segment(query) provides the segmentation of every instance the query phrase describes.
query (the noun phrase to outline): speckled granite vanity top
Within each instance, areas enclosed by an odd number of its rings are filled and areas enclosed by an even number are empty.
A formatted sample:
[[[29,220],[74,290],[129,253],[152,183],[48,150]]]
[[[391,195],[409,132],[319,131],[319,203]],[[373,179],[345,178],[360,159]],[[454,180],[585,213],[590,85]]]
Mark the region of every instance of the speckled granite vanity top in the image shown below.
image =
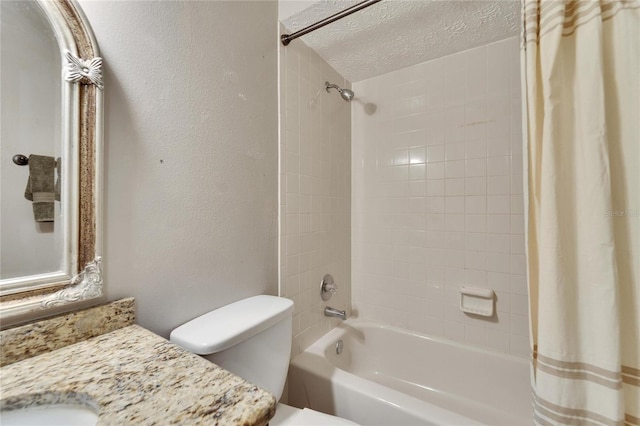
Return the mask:
[[[98,425],[160,425],[169,424],[192,425],[198,424],[215,425],[266,425],[275,412],[275,398],[265,391],[199,357],[136,325],[132,325],[97,337],[2,367],[0,373],[2,389],[0,407],[4,409],[54,402],[78,403],[95,408],[99,413]]]

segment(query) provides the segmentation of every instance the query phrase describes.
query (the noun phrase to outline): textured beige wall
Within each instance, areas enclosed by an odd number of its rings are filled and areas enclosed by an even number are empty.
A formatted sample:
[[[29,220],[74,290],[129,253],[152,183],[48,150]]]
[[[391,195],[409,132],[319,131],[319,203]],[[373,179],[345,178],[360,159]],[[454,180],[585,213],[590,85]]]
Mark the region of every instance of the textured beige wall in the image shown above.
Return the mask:
[[[158,2],[140,1],[80,1],[92,25],[105,63],[105,221],[104,256],[105,278],[109,299],[131,296],[136,298],[138,323],[164,336],[182,323],[215,308],[255,294],[277,294],[277,2],[218,1]]]

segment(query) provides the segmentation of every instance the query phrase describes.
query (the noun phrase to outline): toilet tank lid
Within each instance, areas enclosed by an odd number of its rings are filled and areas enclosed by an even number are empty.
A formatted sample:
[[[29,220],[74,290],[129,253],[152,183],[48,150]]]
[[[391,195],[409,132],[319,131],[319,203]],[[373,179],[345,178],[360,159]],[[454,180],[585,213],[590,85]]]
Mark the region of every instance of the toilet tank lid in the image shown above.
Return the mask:
[[[199,355],[207,355],[222,351],[256,335],[291,315],[294,309],[294,303],[289,299],[267,295],[260,295],[238,301],[205,314],[182,325],[171,332],[170,341]]]

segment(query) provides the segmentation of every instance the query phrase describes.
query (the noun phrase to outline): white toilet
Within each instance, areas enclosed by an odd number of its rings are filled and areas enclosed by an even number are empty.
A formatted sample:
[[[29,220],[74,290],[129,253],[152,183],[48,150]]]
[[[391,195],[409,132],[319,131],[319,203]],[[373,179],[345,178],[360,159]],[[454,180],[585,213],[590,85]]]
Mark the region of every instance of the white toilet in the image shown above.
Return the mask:
[[[279,400],[282,395],[289,365],[291,346],[293,304],[291,300],[274,296],[260,295],[236,302],[205,314],[182,325],[171,332],[170,341],[192,352],[202,356],[223,368],[270,392]],[[270,426],[283,425],[325,426],[334,425],[357,425],[351,421],[305,408],[301,410],[282,404],[277,404],[275,417],[269,422]]]

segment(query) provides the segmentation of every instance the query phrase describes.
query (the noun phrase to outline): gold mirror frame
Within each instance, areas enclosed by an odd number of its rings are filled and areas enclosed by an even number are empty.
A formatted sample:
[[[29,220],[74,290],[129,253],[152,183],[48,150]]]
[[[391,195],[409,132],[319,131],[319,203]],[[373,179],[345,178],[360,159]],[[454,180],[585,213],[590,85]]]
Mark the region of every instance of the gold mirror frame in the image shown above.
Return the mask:
[[[56,36],[61,53],[64,66],[65,87],[64,92],[65,111],[70,117],[63,117],[66,142],[71,149],[66,149],[73,161],[67,161],[68,167],[73,167],[74,182],[69,195],[72,199],[69,215],[73,218],[67,237],[73,242],[70,262],[71,279],[62,280],[56,279],[32,280],[8,290],[4,289],[0,299],[0,311],[1,329],[27,321],[81,308],[101,302],[103,298],[103,283],[101,270],[102,154],[102,63],[95,38],[86,18],[75,0],[36,0],[47,16]]]

